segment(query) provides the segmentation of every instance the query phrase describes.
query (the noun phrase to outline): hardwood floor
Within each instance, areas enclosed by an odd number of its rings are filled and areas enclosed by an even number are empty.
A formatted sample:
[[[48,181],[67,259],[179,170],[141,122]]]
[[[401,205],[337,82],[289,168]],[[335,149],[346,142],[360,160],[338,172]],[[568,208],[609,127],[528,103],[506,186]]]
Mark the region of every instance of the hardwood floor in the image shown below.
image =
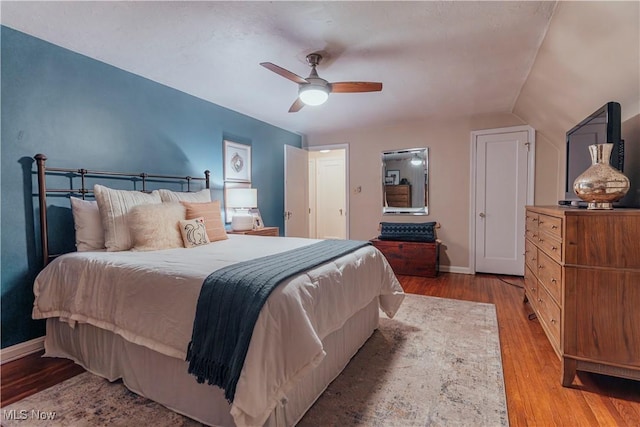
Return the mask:
[[[533,312],[528,304],[523,304],[523,290],[517,287],[523,285],[522,278],[479,274],[474,276],[444,273],[433,279],[404,276],[398,276],[406,292],[411,293],[495,304],[498,318],[509,420],[511,427],[524,426],[640,426],[640,382],[580,372],[573,388],[567,388],[560,386],[560,361],[554,352],[537,320],[528,318]],[[84,370],[68,360],[42,358],[36,354],[1,366],[1,405],[4,406],[64,380]]]
[[[84,372],[83,368],[66,359],[41,357],[44,351],[41,351],[11,362],[6,363],[0,366],[1,382],[1,406],[3,407],[61,382],[78,374]]]

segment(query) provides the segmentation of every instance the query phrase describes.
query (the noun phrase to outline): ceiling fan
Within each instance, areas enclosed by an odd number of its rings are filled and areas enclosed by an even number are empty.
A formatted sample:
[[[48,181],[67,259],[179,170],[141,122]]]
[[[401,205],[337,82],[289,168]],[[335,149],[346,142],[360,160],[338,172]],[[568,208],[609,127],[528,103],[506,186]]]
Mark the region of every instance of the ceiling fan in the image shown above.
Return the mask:
[[[303,78],[294,73],[272,63],[268,62],[259,63],[264,67],[298,84],[299,86],[299,96],[290,107],[289,112],[297,112],[305,105],[313,106],[322,104],[327,100],[329,93],[344,93],[373,92],[382,90],[382,83],[376,82],[337,82],[331,83],[326,80],[319,77],[316,70],[316,66],[318,66],[323,57],[318,53],[312,53],[306,56],[306,58],[311,70],[309,77]]]

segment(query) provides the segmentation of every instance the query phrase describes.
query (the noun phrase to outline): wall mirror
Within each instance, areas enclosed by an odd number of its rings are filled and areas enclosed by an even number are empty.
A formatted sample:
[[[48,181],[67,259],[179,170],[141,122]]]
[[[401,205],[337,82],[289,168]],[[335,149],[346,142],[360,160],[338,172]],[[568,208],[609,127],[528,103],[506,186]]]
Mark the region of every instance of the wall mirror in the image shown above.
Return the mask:
[[[424,215],[428,215],[428,148],[414,148],[394,151],[387,151],[382,153],[382,178],[383,200],[383,214]]]

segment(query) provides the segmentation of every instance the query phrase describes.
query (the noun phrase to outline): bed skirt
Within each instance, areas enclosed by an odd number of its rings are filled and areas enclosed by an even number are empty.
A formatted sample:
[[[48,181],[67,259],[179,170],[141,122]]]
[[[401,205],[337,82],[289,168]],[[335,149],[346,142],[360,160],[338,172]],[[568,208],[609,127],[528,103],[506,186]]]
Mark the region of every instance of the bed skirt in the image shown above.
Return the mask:
[[[47,331],[45,341],[45,356],[69,358],[82,366],[88,371],[112,381],[122,378],[123,382],[128,389],[157,402],[175,411],[208,425],[217,426],[233,426],[234,422],[230,412],[230,404],[225,400],[223,390],[217,387],[197,383],[194,377],[187,373],[188,362],[170,357],[125,340],[120,335],[86,324],[76,324],[74,328],[51,317],[47,322]],[[278,404],[265,424],[267,426],[294,426],[326,388],[339,374],[377,327],[379,318],[378,297],[348,319],[341,329],[336,330],[322,340],[324,349],[327,354],[323,361],[292,390],[288,393],[286,402]]]

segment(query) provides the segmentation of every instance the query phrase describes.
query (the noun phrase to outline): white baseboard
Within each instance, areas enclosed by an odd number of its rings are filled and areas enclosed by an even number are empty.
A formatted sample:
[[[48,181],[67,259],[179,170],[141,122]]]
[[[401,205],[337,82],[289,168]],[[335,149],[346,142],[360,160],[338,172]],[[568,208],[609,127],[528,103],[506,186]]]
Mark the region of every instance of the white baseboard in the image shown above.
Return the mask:
[[[473,274],[469,268],[468,267],[448,266],[444,265],[440,265],[439,267],[439,271],[442,272],[454,273],[463,274]]]
[[[4,348],[0,352],[0,364],[2,364],[15,360],[44,349],[44,336],[35,339]]]

